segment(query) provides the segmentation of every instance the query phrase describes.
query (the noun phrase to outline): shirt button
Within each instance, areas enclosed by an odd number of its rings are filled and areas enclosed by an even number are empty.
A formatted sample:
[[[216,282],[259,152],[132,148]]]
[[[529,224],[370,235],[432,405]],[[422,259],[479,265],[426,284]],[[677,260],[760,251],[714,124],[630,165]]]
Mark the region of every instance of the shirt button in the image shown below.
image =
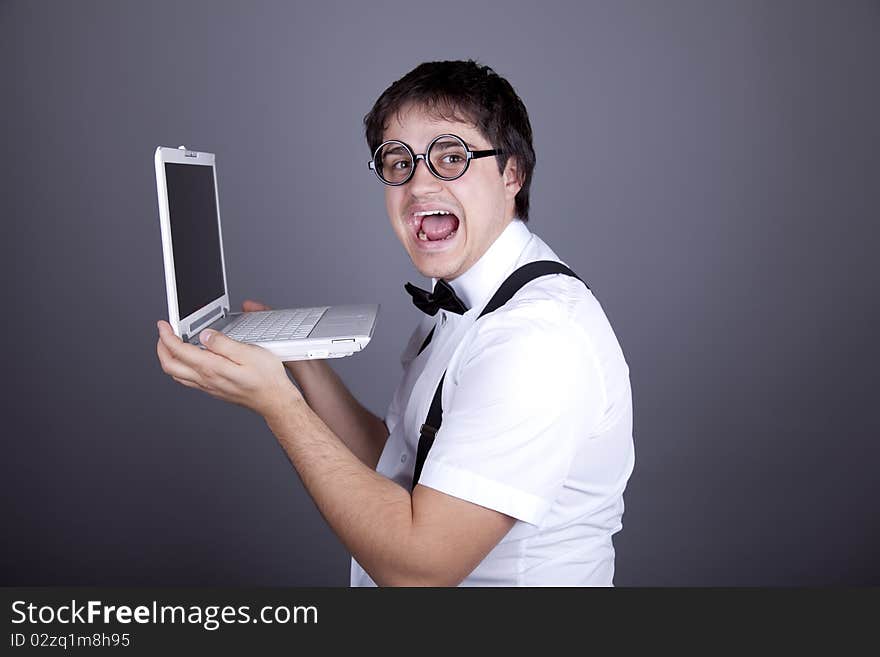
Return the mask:
[[[402,454],[400,458],[400,462],[403,463],[405,463],[407,459],[407,455],[406,454]]]

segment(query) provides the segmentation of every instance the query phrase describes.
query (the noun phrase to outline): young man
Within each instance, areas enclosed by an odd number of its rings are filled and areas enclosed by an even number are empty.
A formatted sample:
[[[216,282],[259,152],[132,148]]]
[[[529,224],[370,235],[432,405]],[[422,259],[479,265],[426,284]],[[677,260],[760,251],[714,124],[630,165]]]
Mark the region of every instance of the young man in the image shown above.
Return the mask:
[[[627,365],[606,316],[586,285],[564,266],[550,248],[527,229],[530,183],[535,160],[527,111],[509,83],[488,68],[469,61],[424,63],[386,89],[365,119],[372,169],[382,183],[391,225],[419,272],[436,280],[432,294],[407,285],[415,304],[425,312],[402,355],[403,376],[384,421],[362,407],[323,360],[286,363],[301,392],[290,382],[281,364],[265,350],[233,341],[222,334],[200,335],[208,351],[180,342],[165,322],[159,322],[158,354],[163,370],[179,382],[260,412],[282,445],[322,514],[352,555],[352,585],[611,585],[614,571],[613,534],[621,529],[624,488],[633,468],[632,409]],[[266,308],[247,300],[244,311]]]

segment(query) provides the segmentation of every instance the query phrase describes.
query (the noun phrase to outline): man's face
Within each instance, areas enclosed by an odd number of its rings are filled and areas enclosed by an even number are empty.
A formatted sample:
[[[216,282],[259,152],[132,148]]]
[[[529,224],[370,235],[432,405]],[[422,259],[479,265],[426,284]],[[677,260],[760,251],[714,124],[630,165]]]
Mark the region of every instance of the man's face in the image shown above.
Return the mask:
[[[386,208],[394,230],[418,271],[424,276],[452,280],[468,270],[486,251],[509,223],[514,215],[515,197],[520,188],[514,158],[509,159],[503,175],[499,173],[495,156],[472,160],[463,176],[453,181],[440,180],[431,173],[423,160],[418,161],[412,178],[401,186],[385,186]],[[419,106],[408,106],[398,116],[393,114],[382,141],[393,139],[406,143],[418,154],[423,154],[432,140],[440,134],[452,134],[461,137],[471,150],[487,150],[494,147],[472,124],[434,118]],[[437,210],[445,211],[453,215],[424,214]]]

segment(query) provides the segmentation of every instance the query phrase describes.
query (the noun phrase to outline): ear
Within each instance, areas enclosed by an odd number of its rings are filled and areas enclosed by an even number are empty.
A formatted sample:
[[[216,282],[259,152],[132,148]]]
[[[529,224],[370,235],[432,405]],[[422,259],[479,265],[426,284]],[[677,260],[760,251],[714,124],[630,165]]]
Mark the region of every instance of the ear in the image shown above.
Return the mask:
[[[508,158],[502,177],[506,196],[510,200],[514,199],[522,187],[522,176],[517,159],[514,155]]]

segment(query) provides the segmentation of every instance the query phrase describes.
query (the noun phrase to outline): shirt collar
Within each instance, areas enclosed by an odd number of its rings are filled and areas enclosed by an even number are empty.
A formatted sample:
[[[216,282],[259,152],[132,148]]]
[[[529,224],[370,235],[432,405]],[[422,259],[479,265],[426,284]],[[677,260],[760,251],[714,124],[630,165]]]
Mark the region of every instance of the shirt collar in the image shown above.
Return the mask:
[[[532,236],[525,223],[515,217],[476,263],[455,279],[448,282],[459,297],[470,309],[481,308],[498,287],[506,276],[512,272],[515,264]],[[437,280],[432,279],[432,286]]]

